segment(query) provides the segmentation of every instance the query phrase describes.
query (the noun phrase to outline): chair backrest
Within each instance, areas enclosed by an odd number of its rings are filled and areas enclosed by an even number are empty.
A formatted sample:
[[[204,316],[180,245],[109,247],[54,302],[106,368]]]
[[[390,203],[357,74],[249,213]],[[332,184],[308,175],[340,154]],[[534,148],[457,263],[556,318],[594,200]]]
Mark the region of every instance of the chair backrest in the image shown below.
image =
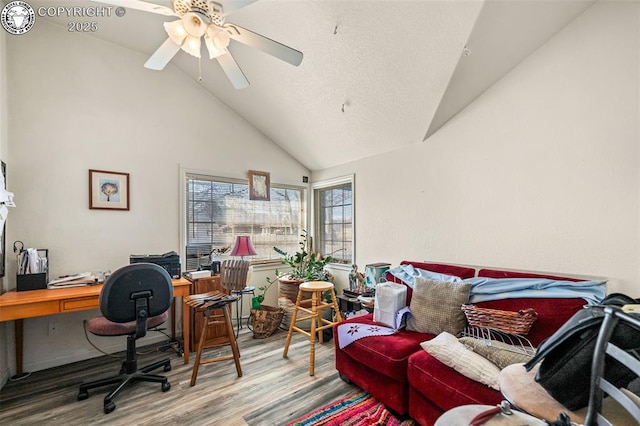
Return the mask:
[[[640,318],[635,315],[629,315],[619,308],[612,306],[608,306],[603,309],[605,316],[598,335],[592,364],[590,398],[585,421],[585,425],[608,425],[613,423],[602,414],[603,398],[605,393],[615,400],[637,424],[640,424],[640,398],[625,390],[619,389],[603,377],[607,363],[614,362],[619,362],[628,368],[635,376],[640,377],[640,361],[636,352],[636,357],[610,341],[617,327],[631,327],[640,334]]]
[[[166,312],[171,305],[173,297],[173,287],[171,277],[165,269],[155,264],[147,263],[137,263],[122,267],[111,274],[104,285],[99,299],[101,314],[110,321],[120,323],[134,321],[138,323],[136,337],[143,337],[146,333],[146,319]]]
[[[239,260],[232,259],[234,260],[226,260],[221,263],[220,280],[222,287],[231,291],[245,289],[250,262],[251,261]]]

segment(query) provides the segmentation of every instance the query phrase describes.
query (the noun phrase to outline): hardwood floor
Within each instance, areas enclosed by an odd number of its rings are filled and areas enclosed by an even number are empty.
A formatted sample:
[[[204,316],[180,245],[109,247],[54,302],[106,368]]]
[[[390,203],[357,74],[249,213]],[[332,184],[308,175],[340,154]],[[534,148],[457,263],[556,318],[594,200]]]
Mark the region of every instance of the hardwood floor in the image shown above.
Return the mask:
[[[340,379],[334,365],[334,345],[332,340],[316,346],[315,376],[308,376],[309,350],[308,337],[294,332],[287,358],[281,357],[287,332],[279,330],[267,339],[254,339],[251,332],[244,327],[238,339],[243,376],[238,378],[233,360],[201,366],[195,387],[189,386],[193,363],[186,365],[173,349],[161,351],[159,345],[139,348],[139,352],[153,351],[146,355],[139,355],[138,365],[143,366],[168,356],[171,360],[173,370],[163,374],[161,369],[156,373],[167,375],[172,389],[163,393],[157,383],[135,383],[115,398],[116,410],[106,416],[103,412],[103,399],[110,387],[90,391],[88,400],[77,401],[78,388],[81,383],[117,374],[122,360],[105,356],[33,373],[27,378],[6,384],[0,391],[0,424],[9,425],[150,425],[154,424],[225,425],[282,425],[312,410],[357,390],[355,386],[347,384]],[[202,357],[208,357],[231,353],[229,347],[207,349]]]

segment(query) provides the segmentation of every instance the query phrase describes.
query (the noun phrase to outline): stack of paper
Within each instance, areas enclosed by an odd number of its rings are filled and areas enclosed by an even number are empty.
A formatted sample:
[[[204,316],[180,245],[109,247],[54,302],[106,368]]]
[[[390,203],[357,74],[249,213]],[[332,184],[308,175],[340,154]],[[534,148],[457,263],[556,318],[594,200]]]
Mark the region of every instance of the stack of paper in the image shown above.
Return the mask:
[[[91,285],[96,283],[96,279],[95,276],[88,272],[77,274],[63,277],[53,280],[48,283],[48,288],[64,288],[78,286]]]

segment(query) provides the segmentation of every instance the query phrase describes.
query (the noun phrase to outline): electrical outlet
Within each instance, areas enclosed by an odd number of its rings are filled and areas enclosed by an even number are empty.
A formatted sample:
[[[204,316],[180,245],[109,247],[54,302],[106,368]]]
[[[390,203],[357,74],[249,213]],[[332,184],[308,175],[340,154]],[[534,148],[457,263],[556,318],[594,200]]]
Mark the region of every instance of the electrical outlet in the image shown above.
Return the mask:
[[[48,326],[48,333],[50,336],[55,335],[57,335],[58,331],[58,324],[56,323],[49,323]]]

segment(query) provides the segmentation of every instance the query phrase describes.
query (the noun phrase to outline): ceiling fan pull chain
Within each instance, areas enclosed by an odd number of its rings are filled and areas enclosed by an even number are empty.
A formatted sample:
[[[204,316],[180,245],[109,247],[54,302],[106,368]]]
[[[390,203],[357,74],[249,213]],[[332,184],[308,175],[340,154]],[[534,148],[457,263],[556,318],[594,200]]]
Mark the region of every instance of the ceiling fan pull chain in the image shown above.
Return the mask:
[[[201,83],[202,83],[203,79],[202,78],[202,73],[201,62],[202,62],[201,58],[198,58],[198,82]]]

